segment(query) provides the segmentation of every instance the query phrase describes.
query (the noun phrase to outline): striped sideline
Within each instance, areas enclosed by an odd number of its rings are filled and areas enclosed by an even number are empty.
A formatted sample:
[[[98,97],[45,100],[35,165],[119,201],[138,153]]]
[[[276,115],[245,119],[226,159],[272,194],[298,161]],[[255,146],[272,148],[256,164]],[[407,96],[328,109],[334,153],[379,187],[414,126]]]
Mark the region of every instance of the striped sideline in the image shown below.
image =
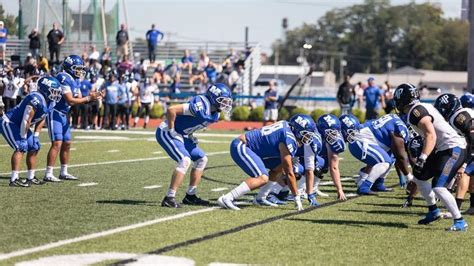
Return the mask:
[[[70,244],[102,237],[111,235],[131,230],[148,226],[169,221],[175,220],[194,215],[209,212],[218,209],[218,207],[213,207],[187,212],[171,216],[165,217],[143,222],[117,228],[96,233],[85,235],[71,239],[63,240],[31,248],[20,250],[5,254],[0,254],[0,261],[9,259],[30,254]]]
[[[106,165],[113,164],[126,163],[130,163],[146,161],[169,159],[169,156],[163,156],[159,157],[153,157],[145,158],[131,159],[123,160],[109,161],[93,163],[89,163],[79,164],[69,165],[68,168],[84,167],[89,166]],[[207,153],[207,156],[211,156],[223,154],[229,154],[229,152],[227,151],[221,151],[219,152],[213,152]],[[3,172],[5,173],[0,173],[0,175],[8,175],[12,173],[10,172]],[[46,169],[37,169],[37,172],[43,171]],[[19,171],[19,173],[25,173],[28,171],[24,170],[23,171]],[[54,169],[58,169],[61,167],[54,167]]]

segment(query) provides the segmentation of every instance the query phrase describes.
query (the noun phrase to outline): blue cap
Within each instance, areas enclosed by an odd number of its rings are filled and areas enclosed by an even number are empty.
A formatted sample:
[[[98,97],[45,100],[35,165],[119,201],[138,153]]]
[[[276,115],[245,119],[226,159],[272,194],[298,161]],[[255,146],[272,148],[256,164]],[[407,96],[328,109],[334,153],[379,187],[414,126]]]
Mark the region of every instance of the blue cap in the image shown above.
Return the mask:
[[[368,82],[376,80],[372,77],[369,77],[368,80]]]

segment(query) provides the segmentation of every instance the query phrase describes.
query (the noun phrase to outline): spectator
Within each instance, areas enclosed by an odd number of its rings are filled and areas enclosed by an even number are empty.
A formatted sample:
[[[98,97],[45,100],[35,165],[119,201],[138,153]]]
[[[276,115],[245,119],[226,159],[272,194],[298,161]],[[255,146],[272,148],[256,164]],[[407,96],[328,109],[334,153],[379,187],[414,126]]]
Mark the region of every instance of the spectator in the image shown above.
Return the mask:
[[[208,64],[210,60],[206,53],[205,52],[201,52],[200,57],[197,68],[200,70],[204,70],[204,69]]]
[[[388,81],[385,81],[384,85],[382,87],[384,91],[385,102],[385,106],[384,110],[386,114],[388,114],[392,112],[395,108],[395,103],[393,99],[394,97],[394,90],[391,86]]]
[[[100,63],[103,67],[105,66],[109,67],[112,66],[111,48],[108,46],[106,46],[100,56]]]
[[[78,105],[79,107],[80,124],[82,129],[86,129],[86,130],[90,129],[90,120],[89,122],[90,114],[90,110],[91,106],[90,103],[86,103],[88,104],[84,104]],[[82,97],[85,97],[89,95],[92,89],[92,84],[89,80],[84,77],[80,82],[80,89]]]
[[[357,104],[357,108],[359,108],[360,109],[362,104],[363,98],[364,89],[364,85],[360,81],[354,86],[354,90],[356,97]]]
[[[124,56],[122,61],[119,64],[118,62],[117,68],[118,74],[121,75],[125,74],[126,72],[130,72],[133,68],[133,63],[130,61],[128,56]]]
[[[128,56],[128,47],[129,39],[128,32],[126,28],[125,24],[121,24],[120,29],[116,34],[116,38],[117,50],[116,49],[117,60],[121,60],[123,56]]]
[[[60,48],[65,39],[64,35],[62,31],[58,29],[58,27],[57,22],[53,23],[53,29],[48,33],[47,38],[49,46],[50,56],[50,61],[51,61],[53,65],[54,63],[59,64],[60,62]],[[56,61],[54,61],[54,56],[56,56]]]
[[[2,65],[6,64],[5,63],[4,61],[6,60],[6,46],[8,31],[4,26],[4,22],[2,21],[0,21],[0,47],[2,55]]]
[[[268,122],[273,123],[275,123],[278,118],[278,100],[279,96],[277,91],[275,87],[276,83],[274,79],[269,82],[269,88],[265,91],[264,98],[265,103],[264,108],[264,122],[263,124],[264,126],[268,124]]]
[[[120,78],[118,96],[118,115],[120,119],[121,123],[121,126],[120,126],[122,130],[128,130],[129,128],[130,111],[131,103],[131,94],[129,85],[127,81],[127,77],[123,75]]]
[[[97,50],[95,45],[91,45],[90,49],[91,51],[91,52],[88,57],[89,61],[89,65],[92,66],[99,62],[100,54]]]
[[[337,94],[337,100],[340,106],[341,110],[341,115],[348,114],[352,114],[352,110],[353,102],[355,98],[355,95],[354,88],[350,82],[350,77],[346,75],[344,81],[339,87]]]
[[[190,75],[191,75],[193,66],[193,59],[189,52],[190,51],[186,49],[182,58],[181,59],[181,67],[184,71],[184,69],[188,69]]]
[[[204,72],[206,79],[206,83],[215,83],[217,78],[217,69],[215,65],[212,61],[209,61],[208,65],[204,68]]]
[[[37,60],[39,56],[39,53],[41,46],[40,36],[37,28],[34,28],[28,37],[30,39],[29,46],[30,51],[33,57],[33,58]]]
[[[108,78],[103,87],[102,90],[105,91],[105,104],[104,119],[102,124],[103,128],[107,128],[113,130],[117,129],[116,126],[116,121],[118,106],[118,101],[119,85],[117,80],[116,82],[116,77],[115,73],[109,73]]]
[[[49,63],[45,56],[41,55],[39,55],[38,68],[46,73],[48,73],[50,71],[49,67]]]
[[[178,83],[180,82],[181,70],[175,59],[173,59],[171,63],[165,67],[164,72],[163,70],[165,83],[170,83],[168,82],[174,83]]]
[[[13,70],[9,70],[6,76],[2,80],[4,86],[3,99],[4,107],[4,111],[5,113],[17,105],[17,98],[19,94],[20,89],[23,84],[20,84],[21,80],[20,81],[19,77],[15,77],[14,72]]]
[[[164,36],[164,34],[158,30],[155,29],[155,24],[151,24],[151,29],[147,31],[146,36],[146,38],[148,45],[149,58],[150,62],[154,62],[155,60],[155,51],[158,44],[158,42],[162,40]],[[160,35],[162,37],[159,39]]]
[[[379,115],[379,113],[380,107],[385,108],[385,104],[384,97],[383,93],[379,87],[375,85],[374,77],[370,77],[368,80],[368,86],[365,90],[363,94],[366,102],[366,120],[370,120],[377,119]]]
[[[139,92],[139,96],[137,100],[138,104],[139,104],[139,108],[134,119],[134,123],[133,127],[136,127],[139,121],[139,118],[142,111],[144,111],[144,113],[145,119],[143,128],[146,128],[149,121],[150,116],[150,112],[151,112],[154,100],[154,95],[153,95],[156,89],[157,89],[156,86],[148,82],[145,82],[140,84]]]
[[[225,59],[230,61],[231,65],[232,64],[236,63],[239,59],[239,57],[236,51],[232,48],[230,48],[229,53],[226,57]]]
[[[236,64],[236,65],[233,71],[229,74],[228,81],[228,85],[231,90],[233,94],[237,92],[241,92],[243,86],[243,82],[244,68],[242,64]]]

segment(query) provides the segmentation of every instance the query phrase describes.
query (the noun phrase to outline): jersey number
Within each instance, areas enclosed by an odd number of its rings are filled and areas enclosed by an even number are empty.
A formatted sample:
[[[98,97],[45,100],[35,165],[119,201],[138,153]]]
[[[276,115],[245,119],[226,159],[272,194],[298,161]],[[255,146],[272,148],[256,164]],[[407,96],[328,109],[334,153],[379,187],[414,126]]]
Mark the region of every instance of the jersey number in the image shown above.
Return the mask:
[[[283,121],[279,121],[281,122],[274,123],[274,124],[263,127],[262,126],[261,132],[262,136],[266,136],[271,134],[276,131],[283,128],[284,124],[283,125]]]
[[[373,122],[373,125],[374,129],[378,129],[383,127],[386,123],[392,120],[392,117],[389,115],[385,115],[378,119]]]

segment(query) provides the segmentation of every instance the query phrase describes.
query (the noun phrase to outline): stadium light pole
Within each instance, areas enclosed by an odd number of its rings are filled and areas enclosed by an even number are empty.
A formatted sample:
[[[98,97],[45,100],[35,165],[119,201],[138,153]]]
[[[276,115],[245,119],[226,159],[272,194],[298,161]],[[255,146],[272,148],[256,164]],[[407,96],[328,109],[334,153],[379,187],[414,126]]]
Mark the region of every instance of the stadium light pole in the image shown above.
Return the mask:
[[[468,56],[468,91],[470,91],[474,93],[474,7],[473,0],[468,1],[469,8],[468,6],[469,14],[469,22],[470,24],[469,29],[469,35]]]

